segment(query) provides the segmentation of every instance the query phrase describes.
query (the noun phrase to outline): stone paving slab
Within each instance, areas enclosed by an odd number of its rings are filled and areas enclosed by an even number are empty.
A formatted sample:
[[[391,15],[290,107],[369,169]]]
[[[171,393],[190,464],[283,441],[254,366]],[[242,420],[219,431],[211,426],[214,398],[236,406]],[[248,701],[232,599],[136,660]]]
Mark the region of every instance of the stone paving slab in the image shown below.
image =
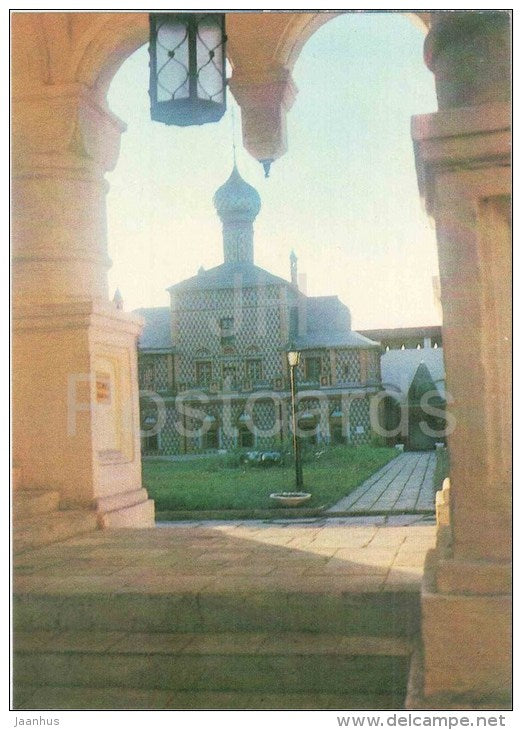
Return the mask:
[[[435,452],[406,452],[391,461],[366,480],[362,485],[327,510],[328,513],[343,512],[373,514],[399,513],[402,511],[412,513],[435,512],[433,481],[436,461]]]
[[[281,632],[265,633],[239,632],[199,633],[136,633],[128,634],[115,632],[100,634],[97,641],[89,642],[92,632],[67,632],[65,641],[61,631],[35,631],[31,632],[15,632],[17,653],[69,653],[77,651],[83,653],[139,654],[194,655],[208,655],[221,656],[243,654],[279,655],[298,654],[332,654],[350,656],[410,656],[415,642],[409,637],[363,636],[348,636],[344,634],[313,634],[301,632]]]
[[[14,558],[14,593],[88,594],[109,593],[197,594],[201,596],[241,591],[332,593],[385,591],[398,584],[408,590],[419,590],[425,553],[435,543],[435,526],[421,521],[393,525],[367,524],[346,518],[333,520],[321,519],[314,523],[296,524],[291,520],[284,524],[238,523],[215,525],[211,522],[166,528],[105,530],[28,552]]]

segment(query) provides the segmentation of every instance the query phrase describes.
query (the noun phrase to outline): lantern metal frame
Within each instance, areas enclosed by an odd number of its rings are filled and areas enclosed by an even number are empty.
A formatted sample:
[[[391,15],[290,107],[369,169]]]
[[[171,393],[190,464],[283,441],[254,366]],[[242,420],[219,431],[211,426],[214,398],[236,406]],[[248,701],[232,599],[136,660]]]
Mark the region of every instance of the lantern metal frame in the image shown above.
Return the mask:
[[[149,13],[149,39],[150,69],[149,88],[151,119],[168,125],[185,126],[200,125],[219,121],[226,111],[226,49],[225,14],[217,13]],[[185,34],[173,48],[167,48],[158,41],[158,32],[168,23],[185,27]],[[186,72],[181,84],[173,89],[162,86],[161,73],[171,62],[181,66]],[[216,70],[216,77],[221,77],[221,87],[212,94],[204,88],[200,78],[201,71],[212,64]],[[208,46],[200,31],[202,22],[213,20],[220,33],[220,39],[218,44],[212,47]],[[175,54],[186,44],[186,62],[179,61]],[[158,69],[158,49],[160,45],[167,58]],[[171,95],[170,99],[158,100],[158,88]],[[207,50],[206,59],[202,64],[201,53],[198,67],[198,51],[202,48]],[[188,96],[175,98],[182,88],[186,90],[188,81]],[[222,95],[222,99],[216,99]]]

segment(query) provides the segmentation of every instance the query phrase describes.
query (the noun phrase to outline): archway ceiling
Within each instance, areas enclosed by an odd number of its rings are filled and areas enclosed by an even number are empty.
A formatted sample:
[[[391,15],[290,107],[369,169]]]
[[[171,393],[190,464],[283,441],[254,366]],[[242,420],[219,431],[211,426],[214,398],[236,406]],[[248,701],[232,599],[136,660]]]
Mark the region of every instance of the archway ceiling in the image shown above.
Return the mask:
[[[70,12],[13,12],[11,16],[12,67],[12,84],[13,98],[21,109],[30,96],[68,92],[67,87],[88,88],[101,106],[105,106],[105,96],[112,78],[125,59],[148,40],[148,13],[132,12]],[[242,129],[244,146],[255,159],[275,159],[286,153],[286,111],[290,108],[296,91],[291,78],[291,72],[300,52],[307,41],[320,26],[342,13],[321,11],[300,13],[288,12],[248,12],[227,14],[228,55],[233,70],[230,88],[242,109]],[[430,13],[407,14],[426,31],[430,18]]]
[[[292,69],[303,47],[316,30],[327,22],[344,13],[320,11],[312,13],[274,12],[262,13],[228,13],[227,19],[228,53],[235,77],[246,78],[250,81],[265,80],[272,74],[277,75],[280,68]],[[406,15],[426,32],[429,26],[429,13],[407,13]]]
[[[106,13],[14,12],[11,17],[12,33],[12,64],[13,80],[18,86],[23,79],[42,84],[79,83],[92,87],[106,87],[121,64],[131,53],[146,42],[148,37],[148,15],[142,12]],[[235,75],[243,79],[265,78],[282,66],[291,70],[305,43],[321,25],[341,13],[321,12],[309,13],[275,12],[227,13],[227,27],[229,58]],[[430,13],[408,13],[409,17],[426,30],[429,25]]]

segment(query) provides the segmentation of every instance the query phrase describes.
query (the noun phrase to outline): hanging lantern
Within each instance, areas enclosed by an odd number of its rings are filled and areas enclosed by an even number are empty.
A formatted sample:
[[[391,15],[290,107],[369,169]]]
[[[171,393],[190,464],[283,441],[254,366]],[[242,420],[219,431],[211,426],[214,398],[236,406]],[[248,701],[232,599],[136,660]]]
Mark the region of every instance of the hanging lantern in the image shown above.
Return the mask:
[[[187,126],[219,121],[226,110],[226,96],[225,15],[214,13],[155,13],[149,15],[150,27],[150,85],[151,119],[170,125]]]

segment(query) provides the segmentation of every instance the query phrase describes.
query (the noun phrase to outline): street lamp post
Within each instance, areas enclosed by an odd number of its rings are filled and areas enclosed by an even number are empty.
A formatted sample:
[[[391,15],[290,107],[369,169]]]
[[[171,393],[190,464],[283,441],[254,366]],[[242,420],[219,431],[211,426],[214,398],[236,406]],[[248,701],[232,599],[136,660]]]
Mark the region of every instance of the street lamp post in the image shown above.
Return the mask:
[[[291,393],[292,420],[293,430],[293,445],[295,465],[295,469],[296,491],[299,492],[303,491],[303,477],[301,457],[300,442],[298,435],[298,425],[296,401],[297,392],[296,381],[296,368],[298,367],[300,359],[300,351],[292,350],[287,353],[290,371]]]

